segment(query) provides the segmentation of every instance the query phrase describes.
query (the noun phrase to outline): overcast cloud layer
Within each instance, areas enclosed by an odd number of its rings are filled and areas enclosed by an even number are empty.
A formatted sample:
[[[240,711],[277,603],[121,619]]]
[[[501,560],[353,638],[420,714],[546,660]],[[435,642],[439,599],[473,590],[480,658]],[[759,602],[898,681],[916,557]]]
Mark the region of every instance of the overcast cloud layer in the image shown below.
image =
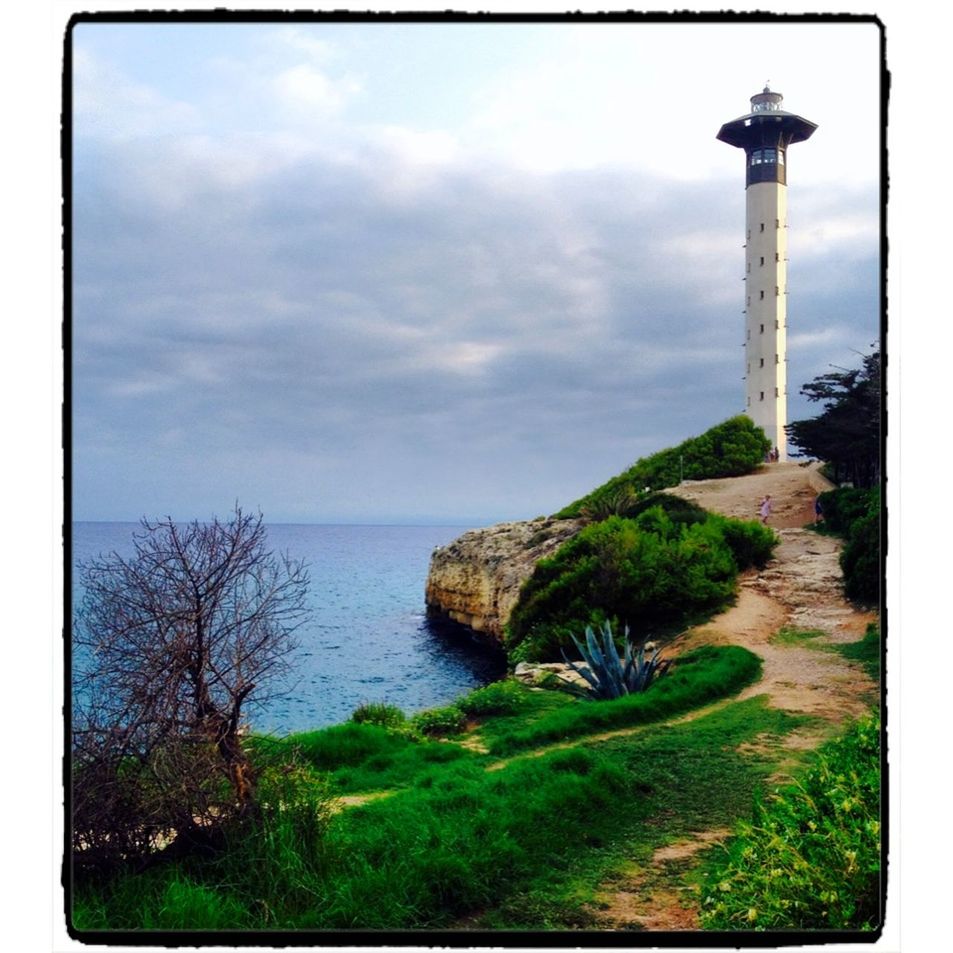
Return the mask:
[[[197,518],[226,513],[236,500],[275,521],[488,521],[550,513],[648,453],[675,443],[743,410],[743,153],[714,140],[720,124],[740,115],[768,76],[789,109],[820,124],[814,139],[792,147],[789,165],[789,418],[814,414],[796,391],[830,364],[854,366],[879,333],[878,35],[872,25],[588,25],[86,25],[74,31],[73,324],[73,493],[76,519]],[[767,62],[751,52],[769,44],[774,52]]]

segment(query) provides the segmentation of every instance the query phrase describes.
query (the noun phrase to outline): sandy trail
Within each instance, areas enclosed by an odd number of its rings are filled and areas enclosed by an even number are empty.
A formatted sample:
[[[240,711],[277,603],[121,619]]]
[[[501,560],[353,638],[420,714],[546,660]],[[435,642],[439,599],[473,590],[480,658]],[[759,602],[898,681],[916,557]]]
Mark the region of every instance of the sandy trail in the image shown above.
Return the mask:
[[[673,644],[674,653],[702,644],[735,644],[755,652],[763,661],[763,678],[736,698],[767,695],[771,705],[788,712],[813,716],[818,721],[785,737],[784,746],[792,750],[814,747],[835,731],[844,720],[862,715],[877,698],[878,687],[857,664],[817,646],[858,641],[877,613],[860,611],[843,598],[839,560],[840,542],[801,528],[813,519],[813,502],[817,492],[830,487],[815,469],[790,463],[770,465],[750,476],[685,484],[670,491],[723,515],[754,519],[762,496],[770,494],[775,506],[767,524],[778,531],[781,540],[773,559],[763,571],[751,571],[742,578],[736,604],[709,622],[688,631]],[[697,896],[684,883],[683,873],[699,850],[729,835],[727,830],[701,831],[677,843],[659,848],[648,865],[635,865],[601,893],[598,916],[601,929],[693,930],[698,928]],[[783,627],[821,631],[815,640],[785,644],[771,639]],[[782,762],[778,782],[788,765]]]

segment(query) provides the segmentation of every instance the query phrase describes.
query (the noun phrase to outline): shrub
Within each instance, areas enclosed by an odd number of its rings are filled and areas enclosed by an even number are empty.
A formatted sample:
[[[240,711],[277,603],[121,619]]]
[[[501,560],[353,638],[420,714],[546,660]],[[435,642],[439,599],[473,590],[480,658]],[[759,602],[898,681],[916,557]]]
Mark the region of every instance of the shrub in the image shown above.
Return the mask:
[[[359,705],[352,714],[350,720],[355,723],[362,724],[371,724],[386,728],[397,729],[405,726],[407,721],[404,712],[396,706],[380,702],[369,702]]]
[[[672,494],[660,492],[648,494],[621,515],[635,519],[645,511],[656,507],[661,508],[673,523],[687,525],[703,522],[710,516],[709,512],[694,502]]]
[[[421,733],[428,736],[443,736],[457,734],[463,731],[466,726],[466,714],[458,705],[454,704],[441,708],[427,710],[420,712],[413,716],[412,725]]]
[[[880,487],[870,489],[840,488],[821,494],[821,506],[827,528],[845,538],[846,544],[841,554],[840,563],[844,578],[845,592],[848,598],[867,603],[875,603],[879,600],[881,575],[880,520]]]
[[[824,522],[829,530],[842,535],[848,534],[853,523],[868,513],[872,497],[872,491],[868,489],[842,487],[819,494]]]
[[[559,659],[562,647],[570,645],[572,633],[610,621],[620,626],[628,625],[637,640],[684,625],[689,619],[724,606],[733,596],[737,566],[717,520],[688,525],[675,523],[660,506],[643,511],[634,521],[614,516],[586,527],[549,558],[540,561],[522,589],[507,626],[507,646],[512,660]]]
[[[524,707],[526,700],[525,689],[517,682],[510,680],[503,680],[488,685],[474,691],[465,696],[455,704],[467,715],[478,717],[513,713]]]
[[[770,559],[779,541],[777,534],[773,530],[757,522],[712,515],[711,519],[718,527],[731,551],[739,571],[752,567],[763,568]]]
[[[831,929],[874,930],[880,923],[880,721],[873,715],[852,726],[842,737],[820,748],[818,760],[802,780],[756,805],[752,822],[743,822],[706,875],[701,923],[705,928],[722,930]]]
[[[840,563],[844,576],[845,592],[848,598],[866,603],[875,603],[879,602],[881,577],[880,540],[880,512],[872,512],[852,524],[847,542],[841,554]]]
[[[618,514],[624,511],[627,497],[642,497],[647,486],[657,491],[678,484],[681,478],[696,480],[742,475],[758,469],[771,445],[762,430],[746,415],[739,415],[711,428],[699,437],[689,439],[674,448],[664,450],[639,460],[631,467],[580,499],[568,505],[556,514],[559,519],[583,516],[585,512],[605,515]]]

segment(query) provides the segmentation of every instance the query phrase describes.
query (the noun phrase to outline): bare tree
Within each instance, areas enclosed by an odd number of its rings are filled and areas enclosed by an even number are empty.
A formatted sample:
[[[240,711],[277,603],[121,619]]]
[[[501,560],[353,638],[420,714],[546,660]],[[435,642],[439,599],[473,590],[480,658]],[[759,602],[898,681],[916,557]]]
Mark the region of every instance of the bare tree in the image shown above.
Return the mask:
[[[307,572],[302,564],[269,551],[261,514],[252,518],[238,508],[227,522],[176,524],[169,518],[156,522],[143,521],[130,559],[111,554],[80,566],[84,594],[74,624],[73,809],[75,854],[95,863],[144,855],[171,837],[205,831],[227,818],[254,814],[256,776],[242,742],[242,711],[249,701],[265,701],[273,678],[287,668],[295,631],[306,618]]]

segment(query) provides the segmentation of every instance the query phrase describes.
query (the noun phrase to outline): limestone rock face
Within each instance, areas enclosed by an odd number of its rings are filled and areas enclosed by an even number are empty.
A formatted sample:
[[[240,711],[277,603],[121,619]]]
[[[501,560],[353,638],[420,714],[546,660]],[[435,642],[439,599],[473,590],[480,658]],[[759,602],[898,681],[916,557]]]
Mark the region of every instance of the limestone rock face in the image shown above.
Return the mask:
[[[558,520],[547,517],[529,521],[509,522],[467,532],[446,546],[436,549],[432,555],[426,589],[426,601],[429,612],[445,616],[502,643],[504,626],[518,599],[520,588],[529,577],[538,561],[553,554],[563,542],[577,533],[586,523],[580,519]]]

